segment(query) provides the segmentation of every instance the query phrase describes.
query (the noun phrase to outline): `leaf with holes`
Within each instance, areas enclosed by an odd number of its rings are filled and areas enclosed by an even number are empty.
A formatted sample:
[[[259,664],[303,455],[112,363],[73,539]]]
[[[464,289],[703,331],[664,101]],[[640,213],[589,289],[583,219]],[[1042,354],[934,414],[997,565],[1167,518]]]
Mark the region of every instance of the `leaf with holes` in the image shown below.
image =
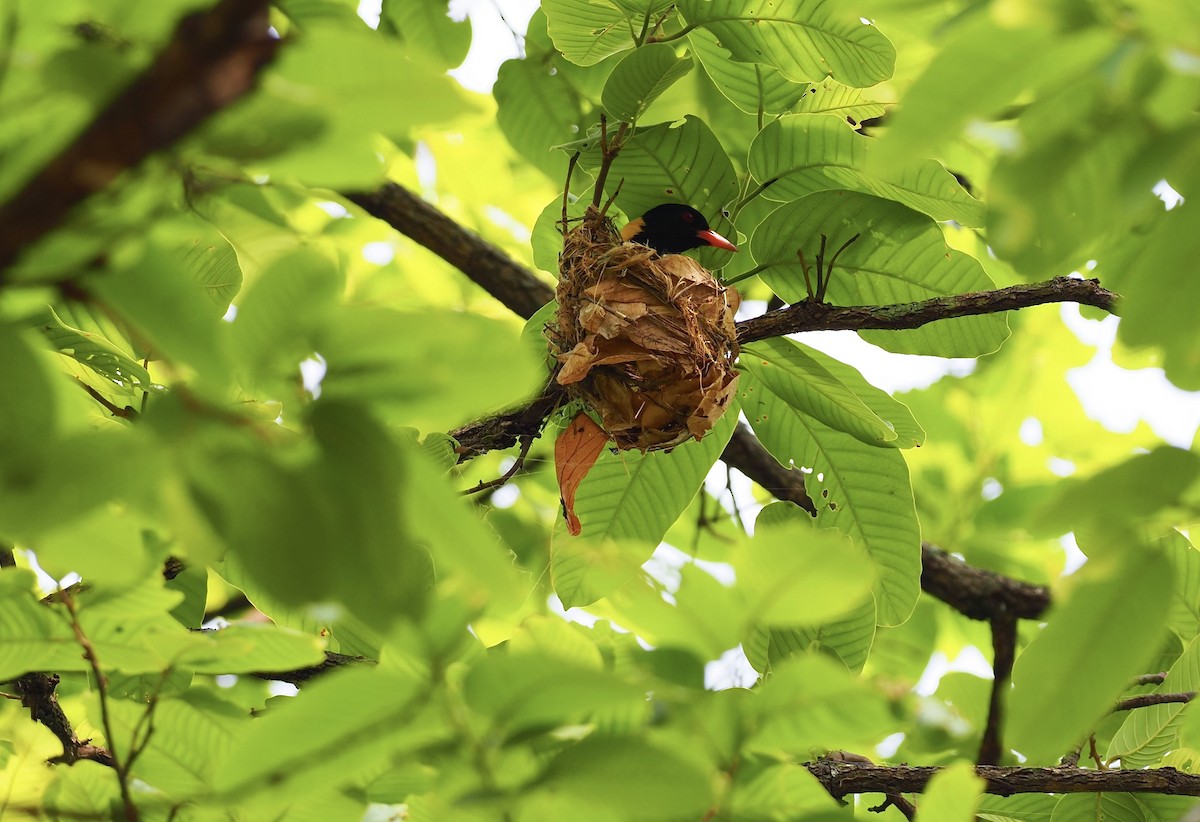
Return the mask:
[[[742,407],[759,439],[783,465],[806,468],[805,487],[818,510],[817,525],[836,527],[867,549],[875,563],[878,579],[875,589],[879,625],[894,625],[903,622],[912,611],[920,591],[919,580],[921,565],[920,532],[905,459],[894,449],[872,447],[805,414],[796,411],[750,374],[743,375],[741,385]]]
[[[874,139],[859,134],[840,117],[829,114],[799,114],[784,117],[766,126],[751,144],[748,163],[751,176],[765,187],[764,196],[775,201],[791,201],[817,191],[843,189],[871,194],[898,202],[928,214],[937,220],[953,220],[961,224],[974,227],[982,225],[984,216],[982,204],[967,193],[953,176],[938,162],[929,159],[896,172],[871,173],[867,171]]]
[[[623,58],[610,75],[605,85],[602,97],[603,106],[610,119],[636,123],[657,98],[672,85],[693,69],[693,60],[689,57],[679,58],[672,47],[666,44],[652,44],[637,49]]]
[[[778,69],[763,63],[746,63],[733,61],[730,52],[720,44],[715,35],[706,29],[700,27],[689,34],[688,39],[703,68],[720,93],[740,109],[748,113],[779,114],[789,111],[810,90],[806,85],[796,83],[783,76]]]
[[[859,397],[812,356],[807,349],[785,338],[771,338],[743,346],[739,363],[742,370],[752,374],[777,396],[793,408],[871,445],[883,445],[898,439],[894,427],[864,404]]]
[[[847,85],[862,87],[874,85],[892,76],[896,58],[895,48],[883,33],[857,16],[843,11],[839,4],[822,0],[685,0],[678,4],[690,27],[704,27],[713,33],[736,61],[755,63],[764,62],[773,66],[794,82],[817,81],[830,76]]]

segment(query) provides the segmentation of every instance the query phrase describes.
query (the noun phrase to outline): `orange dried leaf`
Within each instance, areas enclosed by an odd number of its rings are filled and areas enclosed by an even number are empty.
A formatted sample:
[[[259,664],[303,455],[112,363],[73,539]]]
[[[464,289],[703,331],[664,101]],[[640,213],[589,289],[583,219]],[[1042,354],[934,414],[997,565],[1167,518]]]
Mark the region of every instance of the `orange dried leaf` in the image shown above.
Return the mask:
[[[574,512],[575,497],[578,487],[596,461],[608,442],[608,436],[586,413],[580,412],[557,438],[555,445],[555,457],[556,473],[569,534],[576,536],[581,533],[581,524]]]

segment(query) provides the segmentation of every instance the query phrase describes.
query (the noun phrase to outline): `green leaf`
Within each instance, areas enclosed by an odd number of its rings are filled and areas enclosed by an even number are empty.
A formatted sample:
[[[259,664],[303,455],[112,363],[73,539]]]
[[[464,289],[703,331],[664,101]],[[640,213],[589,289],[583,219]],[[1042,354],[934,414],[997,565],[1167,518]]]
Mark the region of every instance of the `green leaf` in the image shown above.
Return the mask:
[[[882,116],[886,109],[885,103],[867,97],[867,92],[853,87],[843,85],[828,79],[818,85],[809,86],[806,92],[793,109],[793,113],[818,114],[834,114],[853,123]]]
[[[609,180],[614,189],[617,180],[625,180],[616,201],[626,215],[636,217],[664,202],[687,203],[705,215],[713,229],[724,236],[733,237],[732,224],[724,213],[737,198],[737,179],[732,163],[711,129],[699,117],[689,116],[681,123],[658,125],[639,130],[620,152],[611,169]],[[709,269],[728,259],[729,252],[717,248],[699,251],[698,259]]]
[[[1163,365],[1169,379],[1180,387],[1189,390],[1200,390],[1200,347],[1195,338],[1187,306],[1200,298],[1194,277],[1170,275],[1187,271],[1200,254],[1200,207],[1194,201],[1196,189],[1192,187],[1188,201],[1176,206],[1160,220],[1141,246],[1141,251],[1128,264],[1128,269],[1122,281],[1123,305],[1119,334],[1122,341],[1134,346],[1156,345],[1163,348]]]
[[[904,94],[904,101],[880,142],[877,163],[891,167],[937,151],[945,141],[957,135],[973,121],[988,121],[1001,114],[1003,108],[1029,88],[1067,81],[1077,73],[1097,71],[1096,64],[1111,50],[1113,33],[1094,26],[1074,35],[1051,31],[1048,27],[1004,25],[987,14],[977,14],[954,30],[921,75]]]
[[[657,648],[682,649],[704,662],[719,658],[721,654],[738,645],[740,629],[746,618],[746,603],[733,591],[694,564],[681,567],[679,587],[670,593],[671,602],[665,598],[666,588],[645,574],[639,575],[611,593],[602,601],[590,604],[589,612],[606,617],[627,628]]]
[[[586,806],[608,810],[621,820],[650,822],[667,818],[699,818],[711,804],[713,787],[710,774],[676,752],[638,739],[593,736],[567,749],[552,761],[548,771],[546,787],[585,802]]]
[[[703,68],[719,92],[745,113],[781,114],[790,110],[811,88],[806,84],[794,82],[783,76],[776,68],[759,62],[749,63],[733,61],[729,50],[723,47],[714,34],[705,28],[699,28],[688,34],[688,40]]]
[[[221,292],[213,283],[227,281],[229,274],[223,265],[197,266],[195,258],[189,265],[188,254],[198,254],[206,263],[221,259],[187,251],[198,237],[205,238],[212,230],[188,220],[158,222],[148,231],[146,238],[134,241],[114,254],[107,275],[95,278],[91,286],[114,314],[125,322],[134,336],[149,352],[149,357],[169,360],[177,369],[194,372],[205,391],[220,391],[230,380],[226,327],[213,295]]]
[[[850,671],[860,673],[866,661],[876,632],[876,606],[873,596],[851,609],[846,617],[813,625],[767,627],[753,626],[743,641],[743,647],[752,666],[762,673],[768,673],[785,659],[815,651],[832,656],[845,664]],[[789,502],[775,502],[763,508],[755,522],[755,533],[760,535],[779,527],[798,522],[810,528],[813,521],[808,513]],[[876,575],[873,568],[865,577],[872,580]]]
[[[1126,719],[1111,740],[1105,756],[1108,761],[1120,759],[1122,768],[1136,768],[1158,764],[1167,752],[1177,746],[1180,722],[1187,705],[1179,702],[1145,707],[1128,712]],[[1173,694],[1200,691],[1200,640],[1193,639],[1168,672],[1166,679],[1152,693]]]
[[[1016,660],[1010,704],[1009,738],[1012,746],[1035,763],[1054,761],[1087,734],[1136,674],[1143,672],[1155,649],[1155,641],[1165,624],[1172,582],[1171,566],[1161,554],[1147,550],[1131,549],[1102,569],[1089,564],[1067,602],[1055,606],[1044,629]]]
[[[770,338],[743,346],[739,364],[742,369],[756,378],[772,392],[793,408],[871,445],[881,445],[898,439],[894,427],[864,404],[858,396],[798,344],[785,338]]]
[[[855,750],[887,735],[896,724],[882,695],[852,675],[839,663],[818,655],[809,655],[788,660],[776,669],[760,690],[756,706],[757,729],[746,745],[749,749],[775,755],[780,752],[808,758],[814,750]]]
[[[5,682],[30,671],[55,670],[84,670],[86,666],[75,638],[66,622],[60,619],[48,608],[40,603],[35,591],[36,580],[32,571],[24,569],[6,569],[0,573],[0,676]]]
[[[565,176],[567,156],[553,148],[581,137],[586,127],[580,97],[565,75],[559,71],[550,58],[532,55],[522,60],[509,60],[501,65],[493,92],[497,106],[496,122],[514,150],[558,184]],[[551,271],[557,273],[557,266]]]
[[[971,197],[940,163],[930,160],[895,171],[872,173],[869,164],[874,139],[859,134],[840,117],[829,114],[799,114],[784,117],[766,126],[751,145],[748,163],[753,178],[765,187],[764,196],[775,201],[791,201],[814,192],[842,189],[861,192],[896,201],[939,220],[953,220],[968,227],[983,224],[983,208],[980,202]]]
[[[819,81],[829,76],[846,85],[861,87],[872,86],[892,76],[896,58],[895,48],[877,28],[846,12],[837,3],[814,0],[683,0],[680,9],[691,27],[701,26],[712,32],[737,61],[753,63],[765,62],[775,67],[792,81]]]
[[[517,325],[469,313],[445,311],[399,311],[377,306],[345,306],[332,315],[314,340],[314,347],[327,362],[327,372],[321,384],[322,398],[366,401],[398,423],[425,431],[443,430],[477,416],[509,406],[532,395],[545,373],[537,357],[521,342]]]
[[[768,819],[773,817],[778,809],[785,808],[795,817],[809,821],[823,817],[823,813],[831,813],[829,819],[834,819],[833,812],[839,809],[837,803],[804,766],[792,763],[772,763],[763,768],[749,764],[739,767],[735,774],[729,809],[732,819]]]
[[[947,246],[942,230],[932,219],[891,200],[849,191],[830,191],[811,194],[776,209],[756,228],[750,246],[763,280],[788,303],[798,303],[809,296],[803,270],[806,264],[815,287],[815,261],[824,243],[826,267],[838,248],[849,242],[836,258],[826,300],[837,305],[888,305],[952,296],[996,287],[975,258]],[[951,357],[974,357],[996,351],[1009,334],[1004,313],[949,319],[912,330],[859,332],[866,340],[893,352]]]
[[[1008,797],[985,795],[981,797],[978,807],[978,815],[987,822],[1050,822],[1055,807],[1060,797],[1050,795],[1021,794]]]
[[[977,818],[975,812],[985,785],[984,780],[975,774],[974,770],[969,764],[959,763],[947,767],[932,778],[924,792],[917,817],[918,822],[973,822]]]
[[[236,747],[242,734],[249,730],[253,720],[241,707],[205,689],[194,688],[180,697],[160,699],[154,709],[154,731],[143,753],[136,761],[133,774],[157,790],[179,798],[206,794],[211,786],[213,774]],[[111,706],[118,735],[126,739],[132,738],[135,727],[146,711],[145,705],[114,700]]]
[[[843,534],[833,530],[817,530],[807,523],[795,523],[762,530],[733,559],[739,593],[744,597],[749,618],[753,623],[773,627],[803,625],[815,626],[847,614],[869,598],[875,582],[875,571],[866,552]]]
[[[907,467],[901,454],[892,449],[875,448],[803,414],[796,412],[751,375],[743,375],[740,391],[745,414],[762,442],[783,465],[807,468],[805,487],[818,510],[817,525],[837,528],[865,547],[876,564],[878,583],[875,591],[879,624],[894,625],[904,622],[913,611],[920,589],[920,534]]]
[[[732,435],[739,410],[731,406],[702,441],[689,441],[669,451],[603,453],[581,484],[577,496],[576,512],[582,524],[582,535],[589,539],[631,541],[649,550],[655,546],[696,494],[708,473]]]
[[[323,641],[315,636],[269,624],[245,624],[231,625],[216,631],[208,631],[194,636],[195,641],[176,658],[175,663],[198,673],[217,675],[280,671],[286,671],[319,665],[325,660]]]
[[[1177,531],[1173,531],[1164,538],[1162,545],[1164,553],[1174,570],[1175,586],[1168,623],[1177,636],[1187,644],[1200,633],[1200,554],[1185,537]]]
[[[313,248],[300,248],[277,259],[265,269],[239,303],[237,315],[231,327],[233,341],[250,385],[271,380],[293,380],[300,361],[313,351],[315,334],[327,316],[332,312],[345,283],[333,259]]]
[[[645,700],[644,690],[596,667],[585,667],[543,654],[494,652],[473,666],[464,683],[465,696],[472,709],[489,718],[497,729],[508,732],[584,721],[599,709],[617,705],[637,704]]]
[[[677,81],[691,71],[693,63],[690,57],[678,57],[670,45],[660,43],[640,47],[624,57],[613,70],[605,85],[602,98],[603,106],[611,120],[636,123],[659,96]]]
[[[1119,541],[1113,537],[1137,525],[1151,524],[1167,515],[1186,498],[1188,489],[1200,481],[1200,455],[1181,449],[1161,446],[1146,454],[1140,454],[1087,478],[1066,484],[1037,514],[1035,520],[1040,527],[1056,535],[1075,529],[1088,528],[1091,533],[1106,537],[1105,542],[1115,549]]]
[[[567,59],[578,65],[590,66],[617,52],[631,48],[635,45],[634,34],[627,13],[610,0],[543,0],[542,9],[546,15],[549,34],[555,45]]]
[[[471,44],[472,32],[470,18],[455,21],[449,17],[447,0],[383,0],[381,9],[380,30],[399,36],[410,50],[420,54],[443,69],[452,69],[460,65],[466,57]]]
[[[244,795],[256,793],[293,800],[327,787],[346,783],[354,779],[358,771],[380,766],[395,752],[419,745],[432,731],[411,721],[420,707],[416,683],[384,669],[353,669],[314,681],[297,697],[278,704],[254,721],[241,740],[219,764],[212,776],[212,786],[218,792]]]
[[[7,469],[29,470],[29,463],[53,435],[56,404],[49,371],[44,358],[39,356],[22,334],[8,324],[0,324],[0,362],[4,363],[5,389],[0,395],[0,458]],[[5,477],[6,483],[11,483],[13,479]]]
[[[38,327],[52,348],[86,366],[106,381],[120,386],[131,396],[137,391],[145,391],[151,387],[151,379],[145,368],[118,346],[96,333],[86,331],[67,325],[52,307],[47,306],[44,317],[39,318]]]

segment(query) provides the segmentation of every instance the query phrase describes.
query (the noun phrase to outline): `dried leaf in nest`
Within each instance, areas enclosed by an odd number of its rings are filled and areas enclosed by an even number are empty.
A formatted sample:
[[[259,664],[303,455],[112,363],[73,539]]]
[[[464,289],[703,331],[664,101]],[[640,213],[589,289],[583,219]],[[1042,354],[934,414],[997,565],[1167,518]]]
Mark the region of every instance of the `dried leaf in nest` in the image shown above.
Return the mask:
[[[734,316],[741,299],[735,289],[723,287],[700,263],[681,255],[660,256],[644,245],[622,242],[611,221],[590,208],[581,225],[567,234],[560,262],[557,323],[549,332],[561,367],[555,379],[599,414],[603,428],[619,448],[646,450],[672,448],[692,438],[701,439],[723,414],[735,392],[738,376],[733,367],[737,352]]]

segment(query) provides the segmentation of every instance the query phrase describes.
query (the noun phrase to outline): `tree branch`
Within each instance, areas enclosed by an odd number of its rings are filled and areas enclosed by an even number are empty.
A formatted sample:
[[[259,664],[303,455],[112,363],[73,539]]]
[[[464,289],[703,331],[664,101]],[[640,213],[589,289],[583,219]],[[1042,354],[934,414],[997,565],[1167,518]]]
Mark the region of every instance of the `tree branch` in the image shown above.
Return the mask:
[[[1070,767],[1044,768],[981,766],[975,768],[976,773],[986,780],[985,793],[1006,796],[1021,793],[1089,793],[1112,792],[1151,793],[1171,795],[1200,796],[1200,776],[1180,772],[1173,768],[1160,768],[1144,770],[1095,770]],[[832,796],[839,799],[852,794],[875,793],[892,794],[922,792],[930,779],[940,771],[939,767],[885,766],[822,759],[805,765]]]
[[[845,307],[805,301],[738,323],[739,342],[743,343],[793,333],[822,330],[903,330],[917,328],[935,321],[1015,310],[1049,303],[1072,302],[1097,307],[1115,314],[1118,295],[1102,287],[1097,280],[1087,280],[1061,276],[1046,282],[937,298],[912,303],[884,306],[863,306]]]
[[[1114,712],[1131,710],[1154,705],[1188,703],[1195,697],[1196,692],[1184,692],[1182,693],[1148,694],[1135,696],[1120,700],[1113,708]]]
[[[989,622],[998,616],[1007,614],[1020,619],[1038,619],[1048,608],[1051,602],[1049,590],[1045,587],[1016,580],[991,571],[971,566],[929,543],[924,543],[922,547],[923,566],[921,580],[922,588],[969,618]]]
[[[369,214],[383,220],[396,229],[456,267],[519,316],[528,319],[540,308],[554,298],[554,289],[501,250],[460,225],[437,209],[398,184],[389,183],[374,192],[344,194],[345,198],[359,206]]]
[[[257,74],[273,56],[279,41],[268,35],[268,0],[222,0],[210,9],[185,16],[156,60],[103,110],[71,144],[63,150],[0,209],[0,282],[20,252],[60,225],[74,207],[158,150],[168,147],[214,113],[231,104],[254,86]]]

